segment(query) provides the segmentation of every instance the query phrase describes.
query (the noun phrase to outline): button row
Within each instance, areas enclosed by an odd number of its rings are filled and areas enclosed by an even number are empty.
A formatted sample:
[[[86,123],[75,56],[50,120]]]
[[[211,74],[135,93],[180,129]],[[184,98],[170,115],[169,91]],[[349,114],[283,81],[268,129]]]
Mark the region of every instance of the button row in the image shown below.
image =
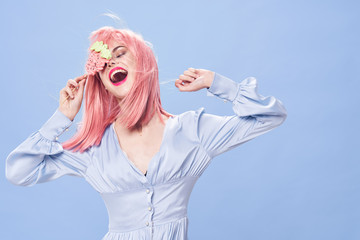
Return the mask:
[[[149,194],[150,193],[150,189],[147,188],[146,190],[146,194]],[[152,207],[150,205],[148,208],[148,211],[152,211]],[[150,224],[151,223],[147,221],[145,224],[147,225],[145,226],[149,226]]]

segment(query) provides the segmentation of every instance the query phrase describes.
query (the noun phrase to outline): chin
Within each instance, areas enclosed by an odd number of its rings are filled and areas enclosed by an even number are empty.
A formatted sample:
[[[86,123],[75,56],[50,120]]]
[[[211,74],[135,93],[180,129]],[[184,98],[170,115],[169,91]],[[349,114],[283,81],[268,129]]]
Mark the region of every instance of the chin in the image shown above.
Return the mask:
[[[113,94],[117,99],[118,101],[122,101],[128,94],[128,92],[126,92],[126,93],[122,91],[120,92],[121,91],[116,91],[116,89],[115,89]]]

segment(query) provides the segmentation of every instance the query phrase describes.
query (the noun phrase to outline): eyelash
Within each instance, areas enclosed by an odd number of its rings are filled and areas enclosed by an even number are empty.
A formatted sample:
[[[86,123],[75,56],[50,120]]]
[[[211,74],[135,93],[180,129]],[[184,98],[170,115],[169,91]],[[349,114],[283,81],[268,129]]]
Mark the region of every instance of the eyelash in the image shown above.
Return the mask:
[[[125,55],[126,51],[125,53],[122,53],[116,56],[116,58],[118,58],[124,55]],[[109,64],[105,63],[105,67],[107,67],[107,65]]]
[[[123,53],[116,56],[118,58],[125,54],[126,53]]]

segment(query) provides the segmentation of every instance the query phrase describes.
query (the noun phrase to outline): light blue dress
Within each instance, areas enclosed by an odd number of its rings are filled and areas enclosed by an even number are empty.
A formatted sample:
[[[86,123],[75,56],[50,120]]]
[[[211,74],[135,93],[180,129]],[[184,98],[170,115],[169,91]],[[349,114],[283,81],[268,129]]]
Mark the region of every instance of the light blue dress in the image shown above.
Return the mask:
[[[73,123],[57,109],[53,115],[38,131],[34,133],[10,153],[6,161],[6,176],[9,181],[17,185],[28,186],[53,180],[64,175],[72,175],[82,177],[101,195],[106,205],[109,216],[109,230],[102,240],[138,240],[147,239],[180,240],[187,239],[188,222],[187,213],[188,201],[194,185],[214,157],[262,134],[278,126],[286,119],[287,113],[281,102],[273,97],[263,97],[257,93],[257,83],[255,78],[250,77],[238,83],[215,72],[213,83],[206,93],[210,96],[216,96],[223,100],[232,102],[235,115],[231,116],[218,116],[205,113],[203,108],[193,111],[189,111],[169,118],[166,124],[160,149],[150,162],[146,176],[130,161],[120,147],[118,139],[112,123],[106,128],[100,145],[92,147],[83,153],[75,153],[63,149],[57,138]]]

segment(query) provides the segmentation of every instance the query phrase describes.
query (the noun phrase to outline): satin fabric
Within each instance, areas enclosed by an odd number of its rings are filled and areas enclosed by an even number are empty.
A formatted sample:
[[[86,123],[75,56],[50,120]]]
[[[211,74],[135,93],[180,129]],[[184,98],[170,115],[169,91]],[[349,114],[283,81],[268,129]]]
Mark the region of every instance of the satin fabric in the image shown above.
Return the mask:
[[[109,216],[109,229],[102,240],[157,239],[173,239],[180,240],[187,239],[188,224],[187,211],[188,201],[194,185],[214,157],[271,130],[279,125],[286,119],[287,113],[281,101],[271,96],[265,97],[257,93],[257,82],[255,78],[250,77],[238,83],[215,72],[212,85],[207,91],[207,96],[215,96],[221,99],[232,103],[234,116],[219,116],[205,113],[204,107],[194,111],[188,111],[170,118],[167,120],[160,149],[150,161],[146,176],[141,172],[128,158],[120,146],[113,124],[108,125],[104,133],[100,145],[92,147],[83,153],[69,151],[62,148],[58,138],[73,123],[57,109],[50,119],[36,132],[32,134],[14,150],[10,153],[6,161],[6,176],[9,181],[17,185],[28,186],[53,180],[65,175],[70,175],[82,177],[101,195],[107,208]]]

